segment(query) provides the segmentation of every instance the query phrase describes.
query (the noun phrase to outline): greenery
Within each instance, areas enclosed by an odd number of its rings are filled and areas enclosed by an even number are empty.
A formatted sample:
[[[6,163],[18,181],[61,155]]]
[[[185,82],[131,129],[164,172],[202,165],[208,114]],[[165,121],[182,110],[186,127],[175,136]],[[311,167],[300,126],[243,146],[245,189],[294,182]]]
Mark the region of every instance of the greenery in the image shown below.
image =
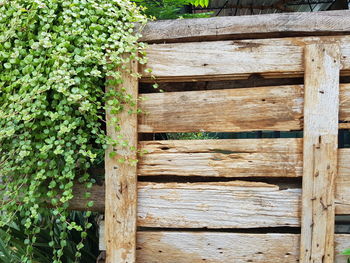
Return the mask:
[[[350,248],[345,250],[342,252],[342,255],[345,255],[350,256]],[[350,258],[348,258],[347,262],[350,263]]]
[[[134,22],[146,23],[146,19],[141,13],[140,8],[127,0],[10,0],[0,1],[0,172],[2,183],[0,187],[0,226],[2,234],[1,246],[11,248],[9,252],[16,258],[12,262],[37,262],[38,245],[42,243],[40,236],[44,231],[49,231],[50,240],[47,244],[51,247],[50,263],[67,262],[66,254],[70,230],[81,234],[74,250],[74,262],[79,262],[82,255],[81,251],[87,238],[87,232],[93,226],[89,220],[91,212],[83,213],[84,222],[78,223],[69,216],[68,203],[73,197],[73,186],[76,181],[86,185],[86,206],[91,207],[94,203],[88,200],[93,181],[87,172],[108,144],[130,147],[121,133],[116,141],[106,138],[104,124],[104,111],[109,110],[113,115],[122,111],[135,112],[135,99],[125,92],[122,83],[120,70],[133,59],[137,59],[140,63],[144,63],[143,44],[137,42],[139,35],[134,33]],[[22,231],[25,247],[13,248],[12,233]],[[118,89],[110,89],[105,93],[104,86],[118,86]],[[117,118],[112,118],[112,122],[119,130],[119,122]],[[126,160],[122,157],[118,160],[122,162]]]
[[[186,13],[186,7],[191,5],[200,6],[206,6],[209,4],[209,0],[134,0],[139,5],[145,7],[144,11],[147,16],[153,17],[157,19],[165,19],[188,18],[195,18],[208,17],[213,13],[209,12],[194,14],[190,14]]]
[[[17,220],[13,221],[9,226],[11,230],[11,234],[8,233],[0,229],[0,262],[4,263],[13,262],[21,262],[22,255],[26,253],[26,246],[23,241],[27,238],[24,233],[25,227],[20,221],[25,218],[17,218]],[[49,246],[50,241],[50,232],[53,231],[57,235],[61,232],[61,228],[60,224],[51,224],[53,217],[47,216],[41,219],[41,223],[43,226],[37,236],[37,241],[33,245],[33,255],[34,259],[33,262],[52,262],[53,248]],[[84,241],[83,246],[80,251],[81,255],[80,262],[89,263],[96,263],[96,254],[98,254],[98,246],[97,233],[98,231],[95,216],[91,216],[89,221],[93,225],[87,232],[87,237]],[[67,233],[67,246],[64,247],[63,252],[64,256],[63,261],[69,263],[73,263],[75,260],[75,254],[77,251],[77,246],[80,242],[80,233],[74,230]],[[84,212],[71,212],[68,217],[69,220],[75,222],[82,228],[85,222]],[[6,241],[7,246],[4,245]]]
[[[167,139],[174,140],[194,140],[211,139],[215,139],[217,138],[216,134],[212,133],[204,132],[199,132],[195,133],[166,133]]]

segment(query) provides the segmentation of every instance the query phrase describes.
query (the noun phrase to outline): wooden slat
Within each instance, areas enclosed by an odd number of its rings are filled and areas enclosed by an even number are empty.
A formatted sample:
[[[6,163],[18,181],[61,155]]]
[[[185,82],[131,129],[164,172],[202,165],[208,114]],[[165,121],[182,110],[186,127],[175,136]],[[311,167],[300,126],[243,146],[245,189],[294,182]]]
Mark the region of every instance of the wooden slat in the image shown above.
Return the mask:
[[[263,183],[236,181],[235,182],[209,183],[193,183],[189,184],[177,183],[167,183],[163,184],[147,183],[142,184],[144,188],[139,192],[138,215],[138,225],[148,227],[191,228],[244,228],[267,227],[290,226],[299,226],[299,221],[300,217],[299,212],[300,205],[299,201],[300,189],[294,189],[280,190],[277,186]]]
[[[139,176],[154,176],[165,175],[188,176],[223,177],[298,177],[302,176],[302,139],[293,139],[239,139],[217,140],[182,140],[144,141],[139,143],[139,148],[148,153],[139,158],[138,172]]]
[[[299,234],[281,234],[277,233],[259,234],[233,233],[202,232],[166,231],[149,231],[145,232],[139,231],[137,234],[137,262],[162,263],[200,263],[204,262],[215,263],[225,263],[229,262],[242,263],[251,262],[278,263],[286,263],[299,262]],[[347,257],[339,254],[345,249],[349,247],[350,234],[337,234],[335,237],[335,253],[336,255],[334,263],[346,263]],[[103,223],[100,226],[100,240],[103,242],[104,228]],[[100,241],[100,251],[105,249],[105,244]]]
[[[286,131],[300,128],[302,121],[302,99],[303,95],[302,86],[293,86],[267,87],[240,89],[201,91],[159,93],[143,95],[145,99],[139,104],[144,113],[139,118],[139,132],[193,132],[198,131],[231,132],[262,130],[282,130]]]
[[[301,193],[300,189],[290,189],[280,190],[278,186],[270,184],[255,182],[233,181],[235,182],[199,183],[149,183],[139,182],[138,201],[138,226],[149,227],[182,228],[244,228],[267,227],[276,227],[287,226],[296,227],[300,226],[300,197]],[[91,197],[99,199],[99,195]]]
[[[350,71],[350,37],[347,36],[335,37],[317,37],[295,38],[265,39],[224,41],[204,42],[177,43],[171,44],[157,44],[149,45],[147,50],[148,64],[139,69],[142,73],[144,68],[152,69],[152,73],[143,72],[144,77],[143,81],[155,82],[151,76],[155,76],[158,82],[163,81],[192,81],[236,79],[245,78],[253,73],[258,73],[263,76],[272,77],[282,77],[288,74],[292,76],[301,76],[304,70],[303,59],[303,51],[305,46],[311,43],[330,42],[340,42],[342,53],[341,62],[343,70]]]
[[[335,190],[335,176],[337,173],[337,153],[339,98],[339,82],[340,60],[340,52],[338,44],[313,44],[306,46],[305,52],[305,75],[304,130],[303,170],[302,203],[302,224],[300,258],[300,262],[305,263],[317,262],[334,263],[334,240],[335,206],[334,202]]]
[[[224,132],[237,132],[263,130],[276,130],[285,131],[302,129],[303,125],[303,86],[299,85],[291,85],[289,86],[263,87],[219,90],[177,92],[146,94],[141,97],[145,98],[140,102],[140,107],[144,113],[139,116],[139,132],[151,133],[152,132],[197,132],[201,131]],[[340,108],[339,119],[342,121],[350,121],[350,84],[342,84],[340,88]]]
[[[350,149],[338,149],[338,173],[336,177],[335,201],[336,203],[336,214],[350,214]]]
[[[106,115],[107,131],[107,135],[116,140],[120,139],[119,135],[128,143],[128,147],[114,147],[110,146],[106,152],[105,159],[105,173],[106,187],[105,198],[106,202],[105,209],[106,231],[107,256],[106,263],[128,263],[135,262],[136,246],[136,219],[137,215],[136,211],[137,205],[137,168],[128,162],[122,163],[118,162],[119,158],[136,159],[136,151],[131,149],[137,147],[137,113],[129,114],[127,109],[122,112],[118,116],[122,124],[120,132],[116,130],[115,125],[112,121],[113,116],[108,110]],[[131,95],[136,100],[138,96],[138,79],[126,71],[137,72],[137,61],[132,61],[127,65],[127,69],[122,73],[123,83],[126,93]],[[117,155],[113,157],[109,156],[111,151],[116,151]]]
[[[350,214],[350,153],[350,149],[339,149],[338,160],[339,160],[338,175],[336,181],[336,214]],[[92,209],[93,211],[104,212],[104,194],[105,189],[104,184],[99,185],[94,185],[91,191],[92,194],[91,199],[96,201]],[[74,198],[69,205],[72,210],[86,210],[86,198],[84,198],[85,186],[76,185],[74,193]],[[143,191],[143,187],[139,187],[139,191]],[[296,168],[298,169],[302,169],[302,166]],[[294,164],[297,166],[297,163]]]
[[[267,14],[257,16],[221,17],[197,19],[185,20],[170,20],[151,22],[146,25],[142,32],[143,36],[140,41],[153,42],[175,42],[207,40],[230,39],[257,38],[279,37],[309,35],[333,35],[341,33],[345,34],[350,32],[350,11],[330,11],[326,12],[303,13]]]

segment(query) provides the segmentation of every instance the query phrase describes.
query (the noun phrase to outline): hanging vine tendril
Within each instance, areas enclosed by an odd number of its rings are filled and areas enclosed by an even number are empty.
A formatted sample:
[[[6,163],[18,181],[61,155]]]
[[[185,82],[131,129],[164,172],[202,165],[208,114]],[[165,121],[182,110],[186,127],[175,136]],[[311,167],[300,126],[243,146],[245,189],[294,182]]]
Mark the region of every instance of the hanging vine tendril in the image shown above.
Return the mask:
[[[88,222],[82,227],[73,222],[67,220],[69,202],[73,197],[73,187],[76,182],[85,184],[87,189],[85,194],[87,207],[93,206],[93,202],[88,200],[92,182],[87,170],[105,149],[108,143],[118,144],[117,141],[110,142],[105,134],[103,121],[106,102],[115,114],[125,109],[126,105],[133,104],[133,100],[122,88],[105,93],[104,87],[110,85],[120,85],[122,81],[119,69],[132,58],[144,63],[144,59],[137,53],[143,54],[143,44],[137,42],[139,35],[134,32],[134,22],[146,23],[146,18],[140,14],[140,9],[128,0],[71,0],[67,1],[49,0],[9,0],[0,2],[0,179],[2,183],[0,187],[0,227],[5,228],[16,218],[23,218],[22,223],[25,228],[27,250],[20,262],[33,262],[33,246],[37,240],[37,235],[43,226],[43,216],[48,215],[53,220],[47,224],[60,224],[62,231],[58,236],[52,232],[50,245],[54,250],[53,263],[62,262],[63,250],[66,245],[67,230],[81,231],[82,242],[86,236],[86,230],[92,225]],[[76,261],[81,255],[79,251],[83,245],[81,241],[76,248]],[[48,209],[47,200],[52,208]],[[120,125],[116,119],[116,127]]]

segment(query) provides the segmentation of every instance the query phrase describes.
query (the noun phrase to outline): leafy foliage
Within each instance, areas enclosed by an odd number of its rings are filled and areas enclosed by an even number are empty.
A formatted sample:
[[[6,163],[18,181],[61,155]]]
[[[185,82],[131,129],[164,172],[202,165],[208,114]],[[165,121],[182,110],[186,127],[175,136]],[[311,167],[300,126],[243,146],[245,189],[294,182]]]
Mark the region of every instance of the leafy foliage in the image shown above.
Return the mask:
[[[342,251],[342,255],[345,255],[350,256],[350,248],[348,249],[344,249],[346,250]],[[350,258],[348,258],[347,262],[350,263]]]
[[[198,132],[194,133],[166,133],[167,139],[174,140],[197,140],[212,139],[216,139],[217,137],[215,133],[202,132]]]
[[[192,18],[209,17],[212,13],[208,12],[196,14],[189,14],[185,12],[186,7],[192,4],[196,6],[202,5],[200,6],[206,6],[209,4],[209,0],[134,0],[139,5],[145,7],[145,14],[149,16],[154,17],[157,19],[165,19],[188,18]]]
[[[22,218],[20,218],[9,225],[10,233],[4,231],[0,229],[0,263],[16,262],[20,262],[21,256],[25,254],[27,245],[23,243],[26,238],[24,231],[24,226],[20,223]],[[37,241],[33,245],[33,262],[52,262],[52,258],[53,248],[49,246],[50,241],[50,232],[52,231],[57,234],[61,232],[61,226],[58,224],[47,224],[52,221],[52,216],[47,216],[40,219],[43,226],[37,236]],[[86,232],[88,233],[87,237],[84,241],[84,246],[80,251],[81,255],[80,262],[89,263],[95,263],[98,252],[97,227],[95,216],[91,216],[89,220],[92,224],[92,227]],[[63,262],[72,263],[75,261],[75,254],[77,251],[77,246],[80,242],[80,233],[77,231],[69,231],[67,234],[67,246],[65,246],[63,251],[64,257]],[[80,212],[74,211],[69,214],[68,219],[75,222],[80,226],[83,227],[85,222],[84,212]],[[5,241],[9,245],[5,246]]]
[[[24,231],[26,248],[18,262],[35,262],[35,245],[42,230],[50,225],[59,225],[60,232],[50,231],[51,241],[47,243],[52,249],[51,262],[57,263],[63,261],[69,231],[80,231],[80,238],[75,251],[76,263],[81,256],[81,250],[91,224],[88,220],[90,211],[84,215],[85,223],[81,225],[69,220],[68,203],[73,197],[73,186],[77,180],[89,189],[93,183],[87,171],[107,144],[128,146],[121,136],[118,140],[111,140],[106,137],[103,124],[104,102],[108,105],[108,110],[116,114],[123,110],[134,111],[135,99],[123,90],[120,70],[132,59],[137,59],[141,63],[145,62],[142,56],[136,57],[136,53],[141,53],[144,46],[136,41],[140,35],[134,34],[134,22],[147,22],[138,7],[127,0],[4,0],[0,2],[0,172],[2,183],[0,187],[0,226],[3,231],[8,232],[15,229],[12,222],[18,222],[17,228]],[[112,85],[121,87],[104,93],[104,87]],[[88,190],[85,194],[87,208],[94,204],[88,200],[90,194]],[[113,121],[118,131],[119,121],[114,117]],[[8,237],[2,245],[9,246],[10,241]],[[47,209],[46,200],[50,200],[51,209]],[[51,223],[42,219],[48,217],[52,218]],[[120,56],[126,53],[130,56]]]

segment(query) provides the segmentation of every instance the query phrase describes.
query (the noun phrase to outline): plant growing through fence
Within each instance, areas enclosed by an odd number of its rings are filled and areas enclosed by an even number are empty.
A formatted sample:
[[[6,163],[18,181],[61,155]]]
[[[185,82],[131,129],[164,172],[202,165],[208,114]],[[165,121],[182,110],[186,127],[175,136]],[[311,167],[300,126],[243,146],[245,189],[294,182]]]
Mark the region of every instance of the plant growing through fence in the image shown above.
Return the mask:
[[[111,141],[106,137],[104,129],[104,119],[105,103],[114,114],[126,110],[133,110],[134,100],[123,88],[104,93],[104,87],[110,85],[122,85],[120,70],[123,70],[123,64],[134,58],[143,64],[145,60],[137,53],[143,54],[144,45],[137,42],[139,35],[134,33],[134,22],[146,23],[146,19],[135,4],[125,0],[68,0],[64,1],[48,0],[5,0],[0,3],[0,175],[3,183],[0,187],[0,228],[10,235],[13,230],[12,222],[19,221],[24,232],[26,248],[19,262],[35,262],[33,249],[43,228],[51,228],[49,246],[53,249],[52,263],[62,262],[69,230],[80,232],[80,239],[75,250],[75,262],[79,261],[83,244],[91,224],[88,220],[90,212],[85,213],[85,223],[81,225],[69,220],[68,205],[73,196],[73,185],[78,182],[86,185],[86,206],[90,207],[94,204],[88,200],[93,182],[87,171],[102,151],[108,144],[129,146],[122,139]],[[3,245],[9,248],[8,252],[15,254],[10,238],[6,238]],[[120,124],[115,117],[114,122],[117,130]],[[54,231],[56,225],[60,226],[60,232]],[[49,199],[52,209],[47,209]],[[42,220],[49,217],[50,221]]]

